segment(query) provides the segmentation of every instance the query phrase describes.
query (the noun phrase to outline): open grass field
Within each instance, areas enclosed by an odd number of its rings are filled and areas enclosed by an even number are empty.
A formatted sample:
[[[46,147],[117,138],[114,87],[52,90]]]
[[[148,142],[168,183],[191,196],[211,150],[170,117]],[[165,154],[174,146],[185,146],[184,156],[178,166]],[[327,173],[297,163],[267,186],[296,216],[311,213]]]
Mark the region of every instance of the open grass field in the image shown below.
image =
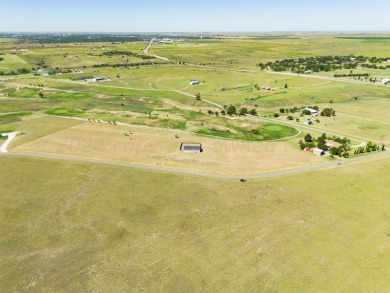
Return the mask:
[[[4,55],[1,56],[6,60],[0,62],[0,71],[6,71],[24,68],[30,69],[34,67],[38,69],[43,61],[46,66],[54,68],[56,67],[77,69],[81,70],[85,67],[92,67],[93,65],[106,64],[137,63],[142,62],[143,59],[131,56],[124,56],[120,55],[110,56],[105,56],[101,53],[112,51],[130,51],[134,53],[142,54],[142,50],[147,43],[139,42],[123,44],[99,43],[77,44],[45,44],[44,46],[35,44],[11,44],[4,42],[0,42],[0,50]]]
[[[266,38],[238,39],[222,40],[207,40],[189,41],[186,43],[177,43],[166,45],[153,46],[151,53],[166,57],[172,60],[198,64],[208,64],[216,66],[227,67],[242,69],[253,68],[257,63],[283,59],[327,55],[347,55],[352,54],[368,56],[388,57],[388,47],[390,43],[390,38],[374,39],[367,39],[363,38],[351,39],[343,39],[330,35],[303,35],[299,36],[282,36],[276,39]]]
[[[112,68],[113,64],[131,64],[146,61],[133,55],[103,55],[110,51],[126,51],[143,55],[147,42],[46,44],[20,43],[16,40],[0,39],[0,75],[23,68],[30,70],[44,67],[41,75],[25,74],[0,76],[0,132],[21,131],[8,147],[8,151],[29,154],[62,156],[62,160],[13,155],[0,155],[0,292],[345,292],[389,292],[390,244],[389,155],[366,157],[361,161],[317,156],[300,150],[298,143],[307,132],[316,138],[323,132],[361,139],[352,143],[356,146],[368,141],[390,145],[390,87],[354,83],[353,79],[331,80],[335,72],[319,74],[320,78],[262,71],[255,64],[290,58],[330,55],[359,55],[389,58],[390,38],[386,35],[375,36],[298,34],[286,36],[252,36],[236,38],[192,40],[165,45],[152,45],[150,53],[169,58],[173,62],[151,59],[151,64]],[[306,127],[302,121],[311,117],[292,114],[296,120],[286,124],[288,114],[274,115],[282,108],[304,107],[335,108],[337,116],[329,118],[318,116],[320,122]],[[214,177],[163,173],[162,168],[221,177],[236,176],[240,178],[286,170],[282,176],[240,182],[236,179],[218,179]],[[228,116],[221,114],[224,105],[257,110],[258,116]],[[188,153],[180,151],[181,142],[202,143],[203,153]],[[88,84],[80,79],[80,75],[110,77],[112,81]],[[376,77],[390,76],[390,70],[359,69],[355,73],[367,72]],[[290,169],[318,166],[323,169],[286,176]],[[57,68],[72,72],[58,75],[44,75]],[[132,169],[124,164],[135,164],[149,169]],[[100,165],[97,161],[122,164],[118,166]],[[198,79],[201,85],[189,86],[189,80]],[[104,63],[110,66],[92,67]],[[263,85],[271,90],[259,90]]]
[[[27,133],[17,137],[10,147],[10,151],[19,152],[50,154],[57,154],[75,157],[119,162],[200,172],[242,176],[258,174],[284,170],[326,162],[325,158],[320,158],[299,150],[296,137],[292,139],[280,142],[252,142],[232,141],[194,134],[177,130],[166,130],[149,127],[113,125],[49,117],[33,117],[24,121],[4,125]],[[187,153],[180,151],[181,142],[197,142],[202,143],[204,151],[200,154]],[[282,135],[281,131],[289,131],[289,128],[268,123],[263,123],[264,135]],[[133,132],[128,137],[123,134]],[[287,134],[297,134],[295,131]],[[180,138],[174,138],[176,134]]]
[[[387,191],[390,187],[387,172],[390,167],[390,159],[382,159],[308,174],[252,181],[245,184],[236,181],[174,175],[112,167],[9,156],[1,157],[0,172],[2,179],[0,214],[0,262],[2,270],[0,277],[0,290],[4,292],[116,291],[179,292],[325,292],[345,291],[384,292],[390,290],[387,276],[390,271],[389,208],[390,204]]]
[[[377,143],[381,143],[390,144],[390,100],[387,98],[374,98],[374,96],[378,97],[378,95],[374,95],[370,96],[364,96],[349,102],[326,103],[320,104],[322,108],[329,107],[336,109],[336,117],[317,117],[322,123],[314,123],[312,127],[326,131],[340,133],[356,138],[370,140]],[[279,120],[286,120],[287,114],[280,116]],[[294,118],[300,117],[302,121],[305,120],[295,113]]]

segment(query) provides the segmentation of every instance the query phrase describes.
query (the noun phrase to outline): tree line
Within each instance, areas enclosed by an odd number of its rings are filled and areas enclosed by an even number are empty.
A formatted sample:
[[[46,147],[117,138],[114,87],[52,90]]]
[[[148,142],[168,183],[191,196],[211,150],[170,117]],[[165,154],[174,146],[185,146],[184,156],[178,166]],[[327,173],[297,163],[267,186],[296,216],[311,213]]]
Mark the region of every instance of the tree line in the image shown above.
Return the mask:
[[[256,65],[262,69],[270,69],[277,72],[284,71],[290,71],[294,73],[302,74],[306,71],[319,72],[326,72],[338,70],[343,69],[355,69],[359,66],[365,67],[380,68],[375,64],[385,62],[390,59],[390,58],[366,57],[361,55],[359,56],[350,55],[346,56],[324,56],[310,57],[302,58],[277,60],[274,62],[260,63]],[[390,68],[390,64],[385,66],[381,66],[382,69]]]
[[[143,59],[145,60],[150,59],[155,59],[155,57],[141,54],[136,53],[128,51],[107,51],[109,52],[104,52],[99,56],[114,56],[118,55],[125,56],[130,56]]]

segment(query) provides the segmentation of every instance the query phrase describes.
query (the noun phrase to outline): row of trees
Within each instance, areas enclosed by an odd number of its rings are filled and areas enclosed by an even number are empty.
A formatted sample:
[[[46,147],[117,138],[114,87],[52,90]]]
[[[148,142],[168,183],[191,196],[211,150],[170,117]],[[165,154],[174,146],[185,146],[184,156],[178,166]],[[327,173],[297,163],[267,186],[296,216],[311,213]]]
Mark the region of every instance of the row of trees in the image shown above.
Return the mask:
[[[338,70],[343,69],[355,69],[359,66],[367,67],[374,66],[370,68],[379,68],[374,63],[380,63],[390,59],[384,58],[370,57],[349,55],[347,56],[332,56],[322,56],[302,58],[278,60],[274,62],[261,63],[257,64],[262,70],[266,69],[270,69],[274,71],[290,71],[296,73],[303,73],[306,71],[310,70],[313,72],[326,72]],[[386,66],[380,66],[384,69],[389,68],[390,64]]]
[[[140,54],[128,51],[107,51],[109,52],[104,52],[99,56],[112,56],[119,55],[126,56],[130,56],[143,59],[145,60],[148,59],[155,59],[155,57],[147,55]]]
[[[350,74],[335,74],[334,77],[363,77],[367,78],[371,75],[370,74],[366,73],[361,74],[355,73],[356,74],[352,73],[348,73]]]
[[[124,68],[142,66],[155,65],[159,64],[163,64],[162,62],[158,62],[156,63],[152,62],[148,61],[150,62],[144,62],[130,63],[112,64],[106,64],[108,63],[100,64],[96,64],[91,67],[96,68],[107,67],[118,68]]]
[[[10,72],[6,72],[0,71],[0,76],[10,76],[14,75],[27,74],[31,73],[31,71],[25,68],[21,68],[16,70],[11,70]]]
[[[365,147],[358,147],[354,152],[354,154],[360,154],[368,152],[368,153],[371,152],[379,151],[380,150],[385,151],[385,145],[383,145],[381,146],[371,142],[368,142]]]
[[[220,111],[221,115],[226,116],[224,115],[233,116],[237,116],[235,115],[241,116],[245,116],[249,114],[250,115],[257,116],[257,112],[256,109],[253,109],[249,110],[246,108],[245,107],[238,109],[235,106],[231,105],[229,106],[224,106],[224,109]],[[208,114],[213,115],[219,116],[219,115],[218,111],[212,112],[214,111],[208,110]]]

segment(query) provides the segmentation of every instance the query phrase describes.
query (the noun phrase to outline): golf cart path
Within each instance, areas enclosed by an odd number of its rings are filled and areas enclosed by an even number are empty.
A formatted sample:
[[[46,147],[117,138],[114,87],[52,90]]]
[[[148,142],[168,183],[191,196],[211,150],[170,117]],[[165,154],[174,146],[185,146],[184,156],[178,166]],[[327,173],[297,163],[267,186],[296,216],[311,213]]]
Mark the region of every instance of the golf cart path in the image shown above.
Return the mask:
[[[0,149],[0,153],[6,153],[8,152],[7,149],[8,146],[16,136],[17,134],[17,132],[13,132],[9,133],[5,133],[0,135],[9,137],[7,139],[2,145]]]

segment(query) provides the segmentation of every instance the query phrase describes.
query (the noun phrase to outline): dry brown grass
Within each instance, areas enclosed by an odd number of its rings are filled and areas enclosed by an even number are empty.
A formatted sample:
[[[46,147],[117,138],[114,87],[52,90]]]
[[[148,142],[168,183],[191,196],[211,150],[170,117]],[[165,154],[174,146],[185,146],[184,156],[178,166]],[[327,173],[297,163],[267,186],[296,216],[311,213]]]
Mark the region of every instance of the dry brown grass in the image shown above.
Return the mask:
[[[86,158],[139,164],[202,172],[235,175],[249,175],[289,169],[318,163],[324,160],[307,153],[300,151],[296,144],[297,137],[291,141],[271,142],[249,142],[231,141],[201,136],[182,131],[168,130],[137,126],[124,126],[84,122],[35,139],[23,144],[19,144],[10,151],[56,154]],[[203,144],[204,152],[199,154],[185,153],[180,151],[180,142],[199,142]],[[134,132],[130,136],[124,136],[130,131]],[[179,135],[179,139],[174,138],[175,133]],[[50,118],[61,121],[66,119]]]

